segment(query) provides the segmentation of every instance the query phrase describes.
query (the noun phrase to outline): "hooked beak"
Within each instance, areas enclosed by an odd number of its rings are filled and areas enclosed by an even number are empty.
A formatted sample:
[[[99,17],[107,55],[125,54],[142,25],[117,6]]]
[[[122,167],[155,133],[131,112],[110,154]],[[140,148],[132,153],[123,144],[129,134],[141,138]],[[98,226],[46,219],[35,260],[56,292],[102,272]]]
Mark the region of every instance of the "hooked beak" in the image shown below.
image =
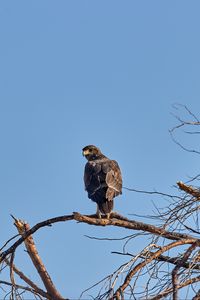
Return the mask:
[[[87,148],[87,150],[82,151],[82,155],[85,156],[90,154],[90,152]]]

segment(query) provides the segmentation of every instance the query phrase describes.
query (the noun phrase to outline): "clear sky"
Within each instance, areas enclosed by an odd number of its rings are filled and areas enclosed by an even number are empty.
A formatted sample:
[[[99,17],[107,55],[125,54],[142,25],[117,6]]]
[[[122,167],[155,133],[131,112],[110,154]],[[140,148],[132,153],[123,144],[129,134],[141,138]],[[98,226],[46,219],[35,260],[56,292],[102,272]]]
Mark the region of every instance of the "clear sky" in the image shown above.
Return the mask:
[[[77,211],[87,214],[93,213],[96,207],[87,197],[83,184],[83,171],[85,163],[81,150],[86,144],[95,144],[109,157],[117,160],[123,172],[124,186],[146,190],[156,189],[165,192],[176,192],[171,187],[179,180],[186,180],[187,176],[198,173],[197,157],[182,151],[171,141],[168,130],[177,123],[172,115],[172,104],[177,103],[185,104],[198,115],[200,106],[200,1],[165,1],[120,1],[116,0],[104,1],[37,1],[1,1],[0,6],[0,166],[0,197],[1,201],[0,224],[1,231],[0,240],[1,244],[16,233],[9,214],[26,220],[32,225],[42,220],[55,216],[67,214]],[[35,235],[38,250],[52,276],[53,280],[63,296],[77,298],[82,291],[108,274],[120,265],[121,260],[110,252],[114,250],[121,250],[123,243],[94,241],[86,238],[85,234],[100,237],[120,237],[131,233],[115,228],[98,228],[87,225],[67,222],[43,229]],[[152,198],[125,191],[115,202],[115,210],[127,216],[131,213],[142,214],[153,212]],[[37,278],[21,246],[16,255],[16,263],[33,279]],[[160,198],[156,200],[160,207],[166,203]]]

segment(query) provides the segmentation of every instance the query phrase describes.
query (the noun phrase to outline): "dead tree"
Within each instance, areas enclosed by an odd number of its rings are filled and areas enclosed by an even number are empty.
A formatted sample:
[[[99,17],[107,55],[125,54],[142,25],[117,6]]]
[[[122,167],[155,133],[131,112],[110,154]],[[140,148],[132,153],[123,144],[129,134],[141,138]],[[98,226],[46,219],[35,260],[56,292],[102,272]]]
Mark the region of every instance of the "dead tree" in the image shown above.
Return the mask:
[[[91,226],[112,226],[126,228],[131,234],[125,237],[126,241],[122,252],[112,252],[116,255],[124,256],[127,260],[124,264],[119,266],[117,270],[108,275],[94,286],[99,285],[99,291],[98,295],[94,295],[94,299],[108,299],[112,300],[135,299],[147,299],[152,300],[165,299],[187,299],[200,300],[200,233],[199,212],[200,188],[194,183],[199,181],[200,175],[192,177],[187,183],[177,182],[177,195],[169,195],[164,193],[156,192],[140,191],[132,189],[133,192],[142,192],[146,194],[155,194],[161,197],[164,196],[168,199],[168,205],[162,209],[156,208],[156,214],[149,216],[149,223],[141,222],[127,218],[113,212],[109,219],[103,218],[99,219],[94,215],[83,215],[77,212],[72,214],[55,217],[41,222],[31,228],[27,222],[14,218],[14,223],[20,236],[15,242],[11,239],[6,242],[0,249],[1,278],[3,277],[5,266],[9,267],[10,273],[10,281],[0,280],[0,287],[3,293],[4,286],[10,287],[9,294],[9,299],[24,299],[26,293],[32,294],[35,299],[64,300],[68,297],[62,296],[56,288],[36,248],[34,241],[34,233],[44,227],[60,222],[64,222],[75,221],[81,223],[86,223]],[[44,286],[40,287],[24,274],[15,264],[15,250],[23,244],[24,244],[30,259]],[[173,140],[185,150],[196,154],[200,153],[198,149],[191,149],[183,145],[176,139],[175,134],[178,129],[183,128],[200,125],[198,119],[185,107],[183,107],[189,116],[193,118],[192,121],[185,121],[176,116],[179,124],[170,131]],[[135,254],[134,249],[127,251],[126,245],[132,241],[137,242],[137,238],[144,237],[144,243],[143,248]],[[200,134],[195,128],[195,132],[185,130],[186,134]],[[24,283],[24,285],[17,283],[17,275]],[[92,287],[83,292],[80,298],[85,299],[86,292]]]

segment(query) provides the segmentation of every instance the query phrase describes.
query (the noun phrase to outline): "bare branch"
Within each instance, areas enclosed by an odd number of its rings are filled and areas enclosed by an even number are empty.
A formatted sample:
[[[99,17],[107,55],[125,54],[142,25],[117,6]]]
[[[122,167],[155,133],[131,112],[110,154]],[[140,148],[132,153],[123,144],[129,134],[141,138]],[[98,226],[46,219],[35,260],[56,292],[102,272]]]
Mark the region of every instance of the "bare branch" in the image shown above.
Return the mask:
[[[15,251],[17,247],[25,241],[29,236],[33,234],[41,228],[50,225],[54,223],[67,221],[71,220],[75,220],[79,222],[83,222],[90,225],[101,226],[116,226],[129,229],[136,230],[144,231],[169,239],[173,240],[188,239],[192,239],[197,240],[189,235],[176,232],[171,232],[153,225],[132,220],[128,220],[127,218],[119,219],[119,215],[114,213],[111,214],[111,219],[102,218],[100,219],[96,218],[96,215],[82,215],[76,212],[72,215],[66,215],[48,219],[35,225],[30,229],[25,232],[21,238],[16,241],[13,245],[3,252],[1,253],[0,260],[3,261],[7,256]]]
[[[32,288],[31,290],[35,292],[37,294],[41,295],[41,296],[50,300],[51,300],[51,296],[47,293],[41,289],[32,281],[21,271],[13,264],[12,267],[14,272],[27,284]],[[10,263],[8,259],[6,257],[5,260],[6,264],[10,266]]]
[[[200,151],[190,148],[189,148],[185,146],[175,138],[175,133],[178,129],[187,127],[196,126],[200,126],[200,122],[199,120],[185,105],[177,104],[178,105],[174,106],[177,110],[177,107],[183,108],[184,110],[192,120],[190,121],[183,120],[183,119],[176,115],[173,116],[178,120],[178,125],[174,126],[171,130],[169,130],[170,135],[174,143],[178,145],[179,147],[188,152],[193,153],[200,154]],[[197,133],[185,130],[184,132],[187,134],[197,134],[198,132]]]
[[[178,182],[177,183],[177,184],[181,190],[182,190],[188,194],[189,194],[197,198],[200,198],[200,190],[191,186],[189,186],[180,181]]]
[[[27,251],[39,275],[43,283],[47,290],[47,293],[55,300],[64,300],[64,299],[57,290],[52,281],[50,276],[47,271],[37,251],[32,235],[29,235],[24,241]],[[29,230],[30,232],[30,225],[25,222],[24,221],[15,219],[15,223],[14,223],[20,235],[24,236]]]
[[[114,295],[113,299],[119,299],[120,296],[124,291],[130,283],[130,280],[131,282],[133,276],[146,265],[152,261],[152,260],[157,258],[158,257],[163,253],[175,247],[186,244],[190,244],[194,242],[192,239],[184,239],[186,240],[182,240],[174,242],[162,247],[163,248],[157,251],[151,256],[144,261],[135,266],[128,274],[125,279],[123,284],[118,288]]]
[[[177,286],[177,289],[180,289],[187,286],[195,283],[200,281],[200,276],[196,276],[198,277],[191,278],[185,281]],[[171,293],[172,293],[173,289],[171,286],[170,288],[168,288],[157,295],[153,297],[149,298],[149,300],[158,300],[164,297],[165,297]]]
[[[37,292],[33,289],[26,286],[22,286],[22,285],[15,284],[15,288],[18,289],[19,289],[30,292],[33,294],[37,295]],[[0,279],[0,284],[6,285],[11,287],[12,289],[13,284],[9,282],[1,280]],[[52,300],[52,298],[48,298],[48,299]]]
[[[155,191],[148,191],[135,189],[133,188],[123,187],[123,189],[133,192],[152,195],[164,196],[172,198],[176,198],[180,200],[182,198],[176,195],[171,195],[166,193]]]
[[[32,234],[33,234],[41,228],[47,226],[49,226],[54,223],[58,222],[62,222],[66,221],[71,220],[73,219],[73,215],[66,215],[64,216],[57,217],[50,219],[46,220],[39,223],[38,223],[34,226],[28,231],[10,247],[8,249],[1,253],[0,258],[0,262],[2,262],[5,258],[6,257],[10,254],[14,252],[18,246],[22,244],[26,238]]]
[[[178,300],[178,288],[177,288],[179,284],[178,283],[178,271],[188,259],[194,249],[199,245],[200,245],[200,241],[196,241],[190,246],[184,254],[182,258],[182,259],[179,260],[176,266],[172,272],[172,276],[173,294],[173,300]]]
[[[200,290],[199,290],[196,295],[191,299],[193,300],[200,300]]]

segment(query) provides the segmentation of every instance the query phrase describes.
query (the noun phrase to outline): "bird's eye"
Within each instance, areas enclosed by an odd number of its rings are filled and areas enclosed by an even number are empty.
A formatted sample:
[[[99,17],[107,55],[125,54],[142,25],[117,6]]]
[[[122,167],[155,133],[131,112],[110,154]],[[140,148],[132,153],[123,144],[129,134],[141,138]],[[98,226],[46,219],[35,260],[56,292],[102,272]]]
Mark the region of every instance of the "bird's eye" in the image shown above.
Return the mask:
[[[89,149],[89,152],[92,153],[94,151],[91,149]]]

